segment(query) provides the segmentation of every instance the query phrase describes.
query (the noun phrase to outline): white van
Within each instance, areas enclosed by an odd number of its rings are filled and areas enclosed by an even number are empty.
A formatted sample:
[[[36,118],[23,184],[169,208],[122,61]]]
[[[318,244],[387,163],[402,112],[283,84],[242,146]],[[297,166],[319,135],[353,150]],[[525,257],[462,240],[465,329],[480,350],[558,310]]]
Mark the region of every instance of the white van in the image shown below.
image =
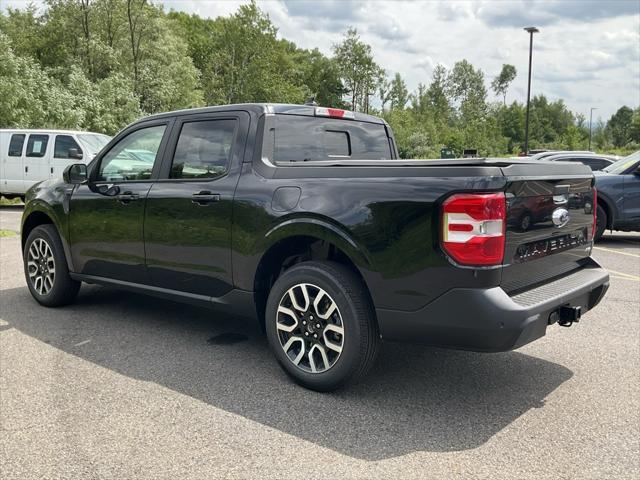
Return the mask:
[[[60,176],[67,165],[71,163],[88,163],[109,141],[111,137],[101,134],[89,132],[61,130],[0,129],[0,194],[8,198],[23,197],[25,193],[31,186],[40,181]]]

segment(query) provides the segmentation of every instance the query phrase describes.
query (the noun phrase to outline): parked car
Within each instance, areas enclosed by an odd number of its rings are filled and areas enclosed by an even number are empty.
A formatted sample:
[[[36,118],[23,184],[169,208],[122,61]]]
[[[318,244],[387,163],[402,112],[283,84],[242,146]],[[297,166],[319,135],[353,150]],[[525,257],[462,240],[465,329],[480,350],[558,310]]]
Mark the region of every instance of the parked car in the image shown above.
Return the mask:
[[[545,159],[552,156],[560,154],[574,154],[589,155],[594,154],[594,152],[588,151],[571,151],[553,150],[545,151],[533,154],[529,158],[533,160],[540,160]]]
[[[612,157],[604,155],[592,154],[593,153],[588,154],[572,152],[562,152],[542,158],[546,161],[553,161],[576,162],[582,163],[590,167],[594,171],[598,171],[603,169],[614,163],[617,160]]]
[[[596,185],[598,198],[597,203],[597,221],[596,240],[600,239],[606,229],[629,231],[640,231],[640,150],[604,168],[601,172],[595,172]]]
[[[8,198],[23,197],[28,188],[40,181],[62,175],[64,168],[71,163],[82,162],[87,163],[107,144],[111,137],[97,133],[65,130],[36,130],[2,129],[0,133],[0,194]]]
[[[82,282],[107,285],[219,309],[260,320],[277,361],[294,380],[311,389],[330,390],[365,375],[375,360],[381,339],[418,342],[476,351],[503,351],[517,348],[543,336],[551,323],[569,326],[600,301],[608,286],[608,274],[590,256],[595,223],[593,174],[585,165],[502,159],[399,160],[391,127],[381,119],[360,113],[303,105],[244,104],[179,111],[147,117],[125,128],[91,163],[68,166],[63,178],[42,182],[29,190],[21,226],[25,274],[31,295],[44,306],[59,306],[73,301]],[[511,225],[531,198],[549,206],[549,214],[523,232]],[[141,149],[154,157],[152,167],[139,170]]]

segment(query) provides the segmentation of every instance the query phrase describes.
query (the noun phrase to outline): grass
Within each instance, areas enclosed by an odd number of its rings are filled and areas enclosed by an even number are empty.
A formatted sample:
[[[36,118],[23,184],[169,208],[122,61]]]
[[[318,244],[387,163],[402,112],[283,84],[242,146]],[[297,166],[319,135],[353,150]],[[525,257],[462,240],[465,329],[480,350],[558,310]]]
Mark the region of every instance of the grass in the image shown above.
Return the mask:
[[[0,206],[2,206],[17,205],[21,203],[21,200],[19,198],[7,199],[4,197],[0,196]]]
[[[17,234],[17,233],[11,230],[1,229],[0,230],[0,238],[16,236]]]

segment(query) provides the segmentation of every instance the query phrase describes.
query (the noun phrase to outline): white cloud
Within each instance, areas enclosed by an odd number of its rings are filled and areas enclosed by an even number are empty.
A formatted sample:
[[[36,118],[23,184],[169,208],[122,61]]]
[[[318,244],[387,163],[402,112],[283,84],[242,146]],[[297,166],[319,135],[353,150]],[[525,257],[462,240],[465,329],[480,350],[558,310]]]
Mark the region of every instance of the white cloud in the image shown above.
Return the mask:
[[[391,75],[399,71],[406,80],[410,89],[416,89],[418,82],[428,83],[434,66],[439,63],[449,67],[464,58],[486,73],[487,86],[505,62],[517,67],[518,75],[506,99],[524,101],[526,93],[529,36],[521,28],[531,25],[537,25],[542,31],[534,36],[532,94],[545,94],[551,99],[563,98],[568,106],[577,113],[588,113],[590,107],[598,107],[598,114],[606,120],[622,105],[636,106],[640,105],[640,3],[636,0],[536,0],[472,1],[460,0],[444,2],[429,1],[337,0],[258,0],[258,4],[270,17],[279,30],[279,35],[304,48],[317,48],[330,55],[332,45],[339,41],[347,26],[356,26],[364,41],[371,45],[377,61]],[[231,14],[246,0],[164,0],[165,7],[194,13],[207,17]],[[27,0],[2,0],[3,5],[25,7]]]

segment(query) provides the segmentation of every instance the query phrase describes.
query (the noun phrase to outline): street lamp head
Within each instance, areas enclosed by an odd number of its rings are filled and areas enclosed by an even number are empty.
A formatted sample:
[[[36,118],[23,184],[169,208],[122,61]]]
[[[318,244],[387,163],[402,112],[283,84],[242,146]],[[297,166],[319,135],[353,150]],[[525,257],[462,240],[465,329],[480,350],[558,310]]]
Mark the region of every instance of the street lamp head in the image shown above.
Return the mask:
[[[536,27],[527,27],[523,29],[531,34],[536,33],[540,32],[539,31]]]

